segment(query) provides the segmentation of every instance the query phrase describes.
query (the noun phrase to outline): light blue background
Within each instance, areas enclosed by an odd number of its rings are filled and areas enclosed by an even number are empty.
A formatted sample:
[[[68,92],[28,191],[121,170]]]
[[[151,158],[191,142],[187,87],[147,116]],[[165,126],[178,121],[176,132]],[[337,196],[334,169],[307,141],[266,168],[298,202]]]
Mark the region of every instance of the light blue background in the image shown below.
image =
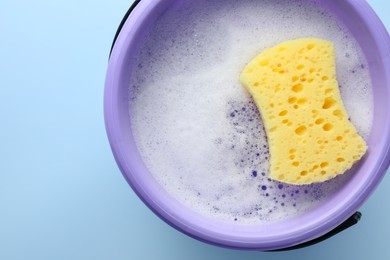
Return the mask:
[[[26,1],[0,0],[0,184],[0,259],[157,259],[297,259],[390,259],[390,210],[389,203],[390,177],[385,177],[379,188],[362,209],[363,219],[358,225],[316,246],[292,252],[278,253],[248,252],[224,249],[204,244],[188,237],[171,228],[148,210],[134,194],[122,177],[111,154],[105,132],[102,112],[103,88],[109,50],[116,28],[132,1],[121,0],[114,1],[84,0],[52,1],[44,0]],[[389,4],[382,0],[368,0],[390,29]]]

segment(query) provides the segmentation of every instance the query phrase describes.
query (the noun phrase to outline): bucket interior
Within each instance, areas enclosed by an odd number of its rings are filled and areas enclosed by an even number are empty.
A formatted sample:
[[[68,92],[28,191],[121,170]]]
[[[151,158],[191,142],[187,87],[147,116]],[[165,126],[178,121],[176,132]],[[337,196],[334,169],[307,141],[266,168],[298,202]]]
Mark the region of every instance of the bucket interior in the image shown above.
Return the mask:
[[[319,1],[318,5],[335,16],[350,32],[362,49],[367,62],[372,85],[374,105],[373,120],[369,136],[367,140],[368,150],[365,156],[346,174],[337,178],[336,183],[342,183],[322,200],[320,204],[299,215],[265,223],[243,224],[206,217],[174,198],[156,179],[144,162],[135,141],[129,113],[131,101],[134,72],[139,63],[139,55],[154,28],[170,10],[179,10],[193,5],[193,1],[183,1],[167,0],[155,1],[143,0],[134,10],[127,20],[119,36],[112,52],[106,84],[105,103],[106,126],[112,149],[123,174],[134,190],[150,209],[171,225],[185,233],[200,240],[219,245],[237,248],[258,249],[274,249],[288,247],[321,236],[341,223],[355,212],[370,195],[383,176],[388,165],[390,95],[389,90],[389,80],[385,70],[389,71],[389,54],[387,33],[373,12],[364,1]],[[301,196],[319,189],[308,186],[290,186],[268,181],[266,175],[259,184],[259,192],[263,195],[261,199],[277,201],[278,207],[283,207],[281,203],[285,197]],[[198,6],[206,3],[220,9],[221,5],[239,1],[202,0],[197,2]],[[274,2],[298,4],[305,1],[274,1]],[[240,4],[252,4],[254,0],[244,0]],[[172,28],[172,34],[181,34],[176,28]],[[327,187],[331,187],[334,180],[330,180]],[[264,190],[262,186],[267,186],[269,194]],[[189,22],[183,19],[183,23]],[[270,192],[271,186],[274,191]]]

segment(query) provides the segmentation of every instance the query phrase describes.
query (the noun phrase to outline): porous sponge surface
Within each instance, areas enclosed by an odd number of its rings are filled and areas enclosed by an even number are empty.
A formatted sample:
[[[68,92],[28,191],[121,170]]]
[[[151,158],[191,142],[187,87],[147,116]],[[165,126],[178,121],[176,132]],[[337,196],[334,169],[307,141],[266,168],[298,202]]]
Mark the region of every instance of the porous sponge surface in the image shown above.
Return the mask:
[[[260,112],[266,130],[270,151],[270,170],[269,177],[282,182],[293,184],[308,184],[326,181],[338,175],[342,174],[364,155],[367,149],[366,143],[349,120],[341,98],[336,78],[335,59],[333,44],[325,40],[314,38],[304,38],[284,42],[274,47],[265,50],[250,62],[241,74],[240,79],[243,85],[252,96]]]

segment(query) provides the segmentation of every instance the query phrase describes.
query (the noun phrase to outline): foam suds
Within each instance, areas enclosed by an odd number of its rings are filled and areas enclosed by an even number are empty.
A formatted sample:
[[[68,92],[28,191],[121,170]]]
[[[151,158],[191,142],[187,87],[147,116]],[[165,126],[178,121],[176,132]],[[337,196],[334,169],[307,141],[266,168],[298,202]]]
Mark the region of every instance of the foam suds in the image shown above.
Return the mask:
[[[276,221],[304,213],[318,205],[343,186],[350,177],[348,173],[321,184],[306,186],[285,185],[268,179],[269,161],[268,144],[259,113],[248,94],[239,82],[240,73],[250,60],[263,50],[284,41],[304,37],[316,37],[332,41],[335,45],[337,74],[343,100],[351,120],[360,134],[367,140],[372,120],[373,100],[367,62],[355,40],[338,21],[316,5],[306,1],[264,0],[260,1],[250,0],[233,1],[211,0],[196,1],[178,1],[158,20],[156,25],[148,36],[139,56],[137,65],[132,75],[133,80],[130,89],[130,113],[134,138],[146,165],[161,185],[174,197],[197,212],[215,219],[245,224]]]

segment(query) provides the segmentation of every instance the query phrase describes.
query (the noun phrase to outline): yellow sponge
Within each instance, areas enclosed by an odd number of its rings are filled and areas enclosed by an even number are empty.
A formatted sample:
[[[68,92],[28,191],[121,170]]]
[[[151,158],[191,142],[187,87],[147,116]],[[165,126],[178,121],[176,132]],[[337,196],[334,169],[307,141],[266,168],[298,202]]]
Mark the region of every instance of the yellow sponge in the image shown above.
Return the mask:
[[[314,38],[305,38],[285,42],[264,51],[251,61],[241,74],[240,79],[244,86],[252,96],[261,114],[268,138],[270,153],[270,178],[283,182],[293,184],[307,184],[325,181],[345,172],[358,160],[363,156],[367,148],[365,143],[349,120],[341,99],[336,78],[334,49],[332,42]]]

